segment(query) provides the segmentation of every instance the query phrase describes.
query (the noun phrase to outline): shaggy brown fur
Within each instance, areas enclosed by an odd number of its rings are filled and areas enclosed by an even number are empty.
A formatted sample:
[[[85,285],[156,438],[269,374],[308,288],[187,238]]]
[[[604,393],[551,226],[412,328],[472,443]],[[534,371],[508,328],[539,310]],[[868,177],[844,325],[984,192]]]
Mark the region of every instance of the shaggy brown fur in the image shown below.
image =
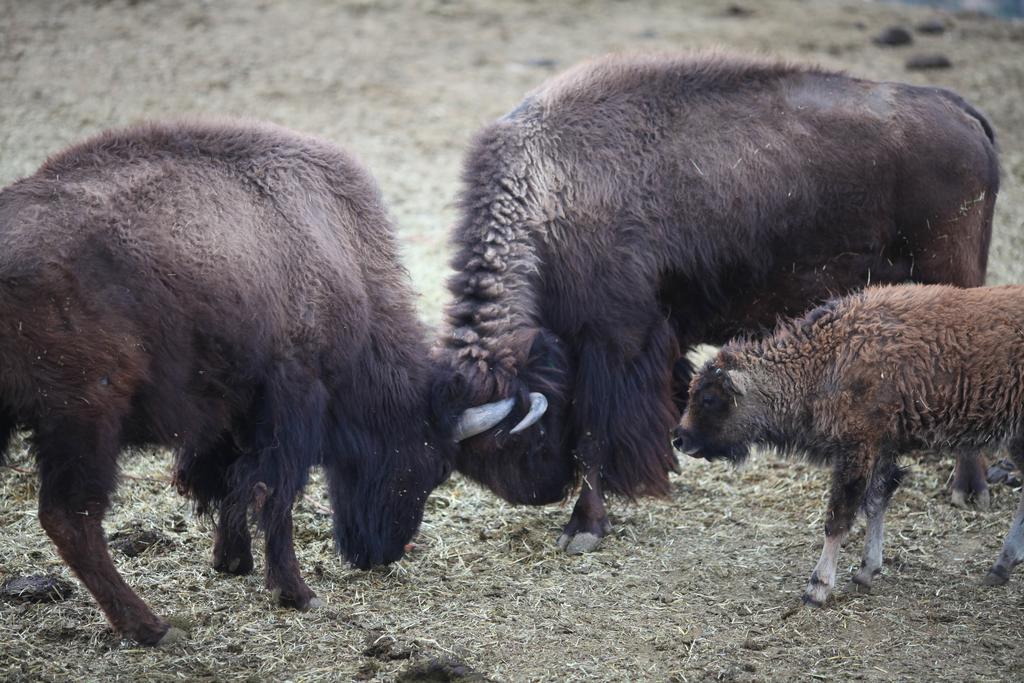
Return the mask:
[[[869,519],[863,563],[853,580],[867,587],[881,568],[883,513],[899,482],[898,455],[920,447],[972,452],[1006,441],[1019,467],[1024,459],[1024,286],[965,289],[943,286],[908,285],[875,288],[823,305],[802,319],[781,324],[773,336],[758,342],[731,342],[693,378],[690,403],[675,434],[674,446],[696,457],[742,460],[753,442],[808,454],[814,460],[833,467],[833,479],[825,526],[825,548],[805,593],[805,601],[822,605],[834,584],[837,553],[860,507]],[[1005,583],[1012,568],[1024,558],[1024,497],[1000,557],[985,582]]]
[[[872,282],[916,281],[970,286],[983,284],[999,175],[991,128],[981,115],[952,92],[893,83],[873,83],[814,68],[716,55],[611,56],[581,65],[547,83],[478,135],[466,163],[448,312],[450,325],[440,360],[436,406],[443,421],[452,422],[467,408],[511,396],[518,406],[498,427],[463,442],[455,466],[512,502],[539,504],[561,500],[583,473],[587,482],[560,542],[565,547],[580,533],[588,536],[579,548],[591,547],[609,528],[602,496],[605,490],[631,497],[668,493],[667,473],[677,465],[665,439],[681,411],[692,369],[681,353],[699,343],[722,343],[739,332],[768,329],[781,314],[797,314],[813,303]],[[527,408],[529,391],[545,392],[551,406],[538,426],[515,436],[508,432]]]
[[[252,569],[247,510],[251,505],[266,536],[266,582],[284,604],[305,609],[315,597],[299,575],[292,544],[291,507],[312,466],[323,464],[329,477],[338,547],[358,567],[396,560],[419,524],[426,494],[444,477],[447,467],[425,442],[434,440],[425,426],[429,394],[429,362],[422,328],[414,314],[407,276],[399,263],[393,232],[373,180],[354,160],[324,142],[270,126],[177,124],[148,126],[104,134],[53,157],[35,174],[0,192],[0,437],[4,445],[17,427],[30,429],[41,483],[38,517],[62,556],[96,598],[117,631],[148,645],[175,635],[121,580],[108,554],[101,524],[116,482],[118,454],[127,446],[158,443],[176,450],[176,484],[205,510],[220,510],[213,560],[218,570],[242,574]]]

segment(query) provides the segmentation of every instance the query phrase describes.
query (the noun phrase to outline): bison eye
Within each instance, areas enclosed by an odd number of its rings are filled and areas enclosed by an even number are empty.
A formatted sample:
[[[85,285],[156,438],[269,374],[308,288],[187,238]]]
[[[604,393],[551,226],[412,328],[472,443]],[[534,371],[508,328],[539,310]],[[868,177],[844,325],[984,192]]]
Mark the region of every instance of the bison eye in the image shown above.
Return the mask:
[[[701,399],[701,403],[703,407],[708,408],[714,407],[719,401],[718,397],[712,394],[704,394]]]

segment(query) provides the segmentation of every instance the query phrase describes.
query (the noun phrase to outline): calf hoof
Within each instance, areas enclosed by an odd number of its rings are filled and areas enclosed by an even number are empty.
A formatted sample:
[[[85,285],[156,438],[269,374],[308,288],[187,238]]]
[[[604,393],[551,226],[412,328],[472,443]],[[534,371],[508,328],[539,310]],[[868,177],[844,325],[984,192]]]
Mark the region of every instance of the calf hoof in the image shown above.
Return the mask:
[[[824,605],[824,599],[820,599],[820,600],[809,592],[805,592],[801,598],[802,604],[810,608],[822,608]]]
[[[603,541],[603,536],[587,532],[581,532],[571,536],[562,533],[557,542],[558,548],[570,555],[579,555],[594,551],[600,546]]]
[[[820,607],[825,604],[831,591],[831,585],[820,579],[816,570],[812,575],[806,588],[802,599],[805,604],[816,607]]]
[[[860,592],[870,592],[874,578],[880,574],[880,569],[869,570],[865,567],[863,567],[853,574],[852,581]]]
[[[975,493],[974,504],[978,510],[988,510],[991,505],[991,495],[988,489],[986,489]]]
[[[171,626],[155,644],[156,647],[163,648],[184,642],[187,638],[187,634],[184,630]]]
[[[998,586],[1005,585],[1009,579],[1009,572],[1004,568],[1000,566],[993,566],[982,580],[982,585],[989,586]]]

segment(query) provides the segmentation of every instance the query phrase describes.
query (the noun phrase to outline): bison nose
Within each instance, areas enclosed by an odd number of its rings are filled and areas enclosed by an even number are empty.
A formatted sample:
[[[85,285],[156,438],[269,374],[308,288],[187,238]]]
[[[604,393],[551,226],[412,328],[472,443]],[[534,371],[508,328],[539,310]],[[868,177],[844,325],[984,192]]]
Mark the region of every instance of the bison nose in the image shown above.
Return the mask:
[[[694,457],[700,457],[698,454],[698,448],[690,434],[681,426],[677,426],[673,431],[672,446],[678,451]]]

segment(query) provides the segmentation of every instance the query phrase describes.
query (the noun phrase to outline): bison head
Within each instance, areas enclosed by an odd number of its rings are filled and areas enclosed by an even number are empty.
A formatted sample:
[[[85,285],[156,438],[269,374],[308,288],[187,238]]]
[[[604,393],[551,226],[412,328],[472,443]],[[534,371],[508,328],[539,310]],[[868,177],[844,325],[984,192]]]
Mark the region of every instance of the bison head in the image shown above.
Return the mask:
[[[435,383],[434,409],[438,420],[456,446],[454,459],[456,470],[483,484],[508,501],[520,504],[545,504],[563,499],[575,484],[576,464],[563,447],[566,413],[568,362],[561,341],[549,331],[539,330],[531,334],[528,351],[511,372],[482,369],[479,364],[463,364],[442,357]]]
[[[692,379],[688,404],[679,424],[673,432],[672,445],[679,451],[696,458],[715,459],[726,459],[733,462],[741,462],[749,456],[749,444],[756,438],[757,397],[749,389],[750,379],[745,371],[729,367],[729,357],[720,353],[717,358],[709,362]]]
[[[427,497],[450,473],[450,454],[429,425],[421,417],[402,424],[394,422],[363,430],[350,427],[339,434],[339,440],[334,446],[336,456],[325,463],[334,514],[335,539],[339,552],[353,565],[362,569],[399,560],[420,526]],[[361,453],[365,457],[349,457]]]

